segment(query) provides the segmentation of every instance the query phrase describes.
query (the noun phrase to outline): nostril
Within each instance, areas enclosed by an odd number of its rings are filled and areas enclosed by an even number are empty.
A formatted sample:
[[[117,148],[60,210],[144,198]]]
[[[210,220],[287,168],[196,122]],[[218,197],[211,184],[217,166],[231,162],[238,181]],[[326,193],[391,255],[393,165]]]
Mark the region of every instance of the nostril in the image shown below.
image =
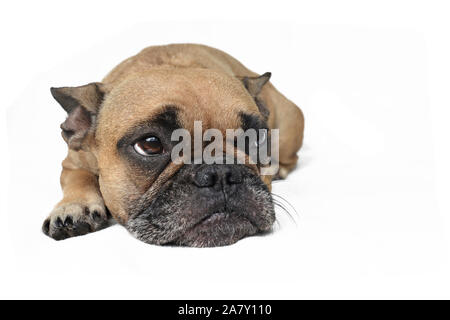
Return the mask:
[[[242,183],[242,176],[241,172],[237,171],[231,171],[226,174],[226,180],[228,184],[238,184]]]
[[[209,165],[204,165],[197,170],[192,179],[194,184],[195,185],[200,188],[213,188],[217,191],[221,190],[227,185],[235,185],[243,183],[243,176],[241,170],[232,166],[220,165],[213,166]]]
[[[200,171],[196,173],[194,180],[195,185],[199,187],[211,187],[215,185],[217,181],[217,174],[213,171]]]

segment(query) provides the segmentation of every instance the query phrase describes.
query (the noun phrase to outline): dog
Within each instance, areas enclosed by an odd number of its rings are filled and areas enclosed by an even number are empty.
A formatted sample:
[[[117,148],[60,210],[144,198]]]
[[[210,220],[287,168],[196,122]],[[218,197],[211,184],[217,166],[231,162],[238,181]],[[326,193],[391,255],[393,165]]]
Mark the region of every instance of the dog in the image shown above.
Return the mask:
[[[137,238],[149,244],[206,247],[230,245],[245,237],[270,231],[275,220],[274,206],[271,194],[271,179],[284,179],[295,167],[298,159],[297,152],[302,146],[304,126],[304,115],[296,105],[281,94],[269,81],[270,73],[256,74],[225,52],[204,45],[192,44],[173,44],[162,46],[151,46],[116,66],[102,81],[76,87],[51,88],[51,94],[67,113],[67,119],[61,124],[62,136],[68,146],[68,155],[62,163],[61,184],[64,196],[43,223],[42,229],[45,234],[56,240],[82,235],[102,229],[111,224],[110,220],[118,222]],[[179,128],[192,132],[195,121],[201,121],[203,129],[215,128],[224,133],[228,129],[279,129],[278,171],[271,175],[261,175],[259,164],[227,164],[181,163],[173,161],[170,152],[174,145],[170,135]]]

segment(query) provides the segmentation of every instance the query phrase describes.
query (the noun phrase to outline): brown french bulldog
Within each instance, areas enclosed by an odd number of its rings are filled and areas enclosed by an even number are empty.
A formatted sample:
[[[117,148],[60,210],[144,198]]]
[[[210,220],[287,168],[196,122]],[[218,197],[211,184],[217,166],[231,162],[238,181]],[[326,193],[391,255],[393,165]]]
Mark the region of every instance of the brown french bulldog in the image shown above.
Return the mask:
[[[42,225],[44,233],[57,240],[80,235],[99,230],[109,225],[108,220],[111,216],[139,239],[148,243],[204,247],[229,245],[245,237],[270,230],[275,220],[274,207],[270,190],[272,178],[284,178],[296,165],[303,138],[304,118],[300,109],[285,97],[269,82],[270,72],[261,76],[249,70],[228,54],[207,46],[192,44],[175,44],[149,47],[118,65],[102,81],[77,87],[50,88],[52,95],[68,114],[67,119],[61,124],[62,136],[69,146],[68,155],[62,164],[61,185],[65,195]],[[215,128],[225,133],[226,129],[279,128],[279,170],[274,176],[260,175],[260,165],[224,164],[199,164],[177,163],[170,158],[174,143],[170,136],[175,129],[183,128],[192,132],[194,121],[202,121],[203,129]]]

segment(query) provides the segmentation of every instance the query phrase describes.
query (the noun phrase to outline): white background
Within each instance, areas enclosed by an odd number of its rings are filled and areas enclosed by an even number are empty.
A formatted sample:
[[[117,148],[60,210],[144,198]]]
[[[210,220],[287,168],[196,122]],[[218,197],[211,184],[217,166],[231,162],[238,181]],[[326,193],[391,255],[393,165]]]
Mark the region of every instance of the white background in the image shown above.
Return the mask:
[[[54,1],[13,1],[0,7],[1,169],[0,272],[0,298],[363,298],[450,298],[449,283],[450,207],[449,96],[450,80],[449,9],[444,2],[424,1],[312,1],[308,2],[224,1],[123,1]],[[274,192],[286,198],[297,210],[297,226],[279,210],[277,230],[269,236],[248,238],[230,247],[207,249],[152,247],[135,239],[118,225],[87,236],[56,242],[40,233],[41,224],[61,195],[59,184],[60,163],[67,152],[58,127],[66,115],[49,94],[49,86],[79,85],[99,80],[119,62],[148,45],[189,42],[208,44],[228,52],[256,72],[272,71],[275,86],[304,110],[306,121],[305,144],[300,153],[299,168],[285,181],[274,184]]]

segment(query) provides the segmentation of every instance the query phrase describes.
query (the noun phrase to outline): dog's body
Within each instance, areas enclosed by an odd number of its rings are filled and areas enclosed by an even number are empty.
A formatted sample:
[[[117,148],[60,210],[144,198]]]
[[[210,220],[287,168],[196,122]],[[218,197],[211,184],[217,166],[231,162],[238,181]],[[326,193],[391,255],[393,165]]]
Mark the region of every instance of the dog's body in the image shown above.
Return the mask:
[[[270,75],[258,76],[229,55],[207,46],[188,44],[149,47],[118,65],[100,82],[80,87],[52,89],[52,94],[68,113],[68,117],[61,127],[70,152],[64,162],[60,181],[65,195],[44,223],[44,232],[57,240],[94,231],[104,227],[109,211],[116,220],[125,226],[140,239],[147,242],[161,244],[171,243],[196,246],[209,246],[230,244],[245,236],[270,229],[274,218],[270,192],[271,176],[258,176],[257,168],[229,166],[215,167],[176,165],[164,155],[172,145],[163,138],[176,128],[192,129],[193,122],[200,119],[204,126],[221,130],[244,127],[243,122],[252,126],[280,129],[278,177],[283,178],[296,166],[298,151],[302,145],[304,121],[301,110],[276,90],[272,84],[267,82]],[[153,145],[146,144],[155,155],[143,158],[133,153],[131,146],[143,136],[157,142],[161,149],[156,153]],[[238,214],[240,200],[252,203],[251,210]],[[212,190],[221,184],[225,199],[211,200],[220,197]],[[204,185],[204,177],[213,177],[220,182],[215,185]],[[237,183],[222,179],[222,170],[227,177],[236,178]],[[230,194],[238,194],[243,199],[230,200]],[[180,201],[187,207],[179,210]]]

